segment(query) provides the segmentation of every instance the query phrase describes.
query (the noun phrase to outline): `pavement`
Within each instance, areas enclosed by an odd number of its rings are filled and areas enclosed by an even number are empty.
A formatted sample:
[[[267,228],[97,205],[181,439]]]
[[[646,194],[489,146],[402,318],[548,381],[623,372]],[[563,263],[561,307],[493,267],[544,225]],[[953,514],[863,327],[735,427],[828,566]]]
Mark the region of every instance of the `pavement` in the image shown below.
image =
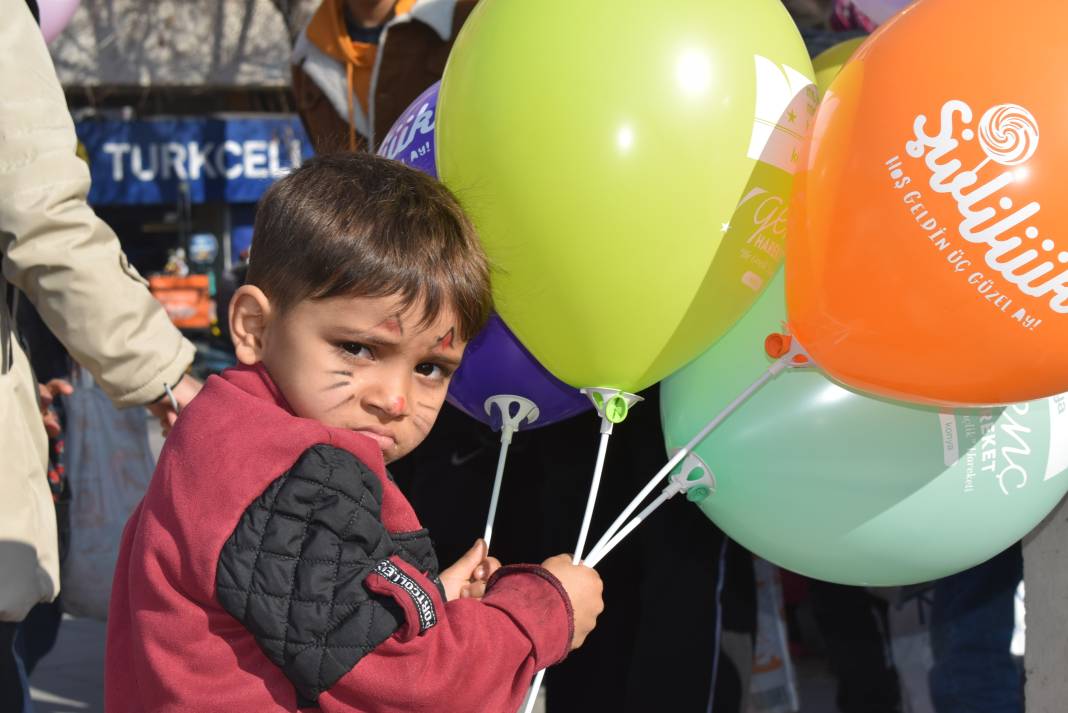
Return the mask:
[[[103,713],[103,691],[105,624],[94,620],[75,618],[65,616],[60,628],[56,644],[50,653],[41,660],[31,676],[31,691],[35,713]]]
[[[105,623],[92,620],[65,616],[54,648],[38,665],[31,678],[32,695],[35,713],[103,713],[103,686]],[[838,713],[834,702],[834,683],[822,659],[806,658],[795,662],[800,684],[801,713]],[[545,713],[545,690],[543,689],[533,713]]]

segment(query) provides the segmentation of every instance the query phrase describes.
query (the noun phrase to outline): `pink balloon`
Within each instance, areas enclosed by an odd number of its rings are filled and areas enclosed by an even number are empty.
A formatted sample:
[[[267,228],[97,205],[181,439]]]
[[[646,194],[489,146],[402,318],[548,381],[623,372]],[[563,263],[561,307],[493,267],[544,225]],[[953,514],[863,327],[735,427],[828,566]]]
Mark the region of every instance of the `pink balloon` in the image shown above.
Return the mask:
[[[902,9],[912,3],[913,0],[853,0],[854,6],[877,24],[881,24],[885,22]]]
[[[37,0],[40,16],[40,26],[46,42],[51,43],[69,23],[81,0]]]

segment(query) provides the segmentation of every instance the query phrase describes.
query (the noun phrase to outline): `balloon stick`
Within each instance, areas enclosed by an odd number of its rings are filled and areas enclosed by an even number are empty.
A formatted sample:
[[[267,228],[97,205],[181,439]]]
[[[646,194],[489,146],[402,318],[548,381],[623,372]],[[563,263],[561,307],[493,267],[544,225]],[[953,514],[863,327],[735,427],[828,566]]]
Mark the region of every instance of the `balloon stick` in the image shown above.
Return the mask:
[[[578,564],[582,561],[581,554],[585,546],[599,489],[607,448],[611,432],[601,432],[597,456],[584,514],[573,556],[573,564]]]
[[[483,539],[485,540],[488,552],[491,540],[508,450],[514,434],[522,425],[533,423],[540,415],[536,404],[528,399],[514,395],[500,394],[487,398],[484,405],[485,412],[491,416],[494,407],[499,411],[501,419],[501,445],[497,467]]]
[[[533,680],[522,710],[523,713],[532,713],[542,681],[544,677],[545,668],[537,672]]]
[[[584,561],[587,566],[594,567],[613,549],[643,521],[664,503],[679,493],[685,493],[691,502],[699,502],[714,493],[716,486],[715,479],[711,470],[700,457],[691,452],[683,462],[682,470],[672,476],[669,483],[658,496],[614,535],[603,547],[590,553]]]
[[[576,565],[582,562],[582,552],[585,546],[600,485],[608,443],[615,424],[624,421],[631,406],[643,400],[640,396],[614,389],[590,387],[581,389],[590,399],[601,418],[600,441],[593,476],[588,494],[586,507],[572,561]],[[542,669],[536,673],[523,708],[523,713],[531,713],[546,670]]]
[[[765,346],[768,352],[777,358],[760,377],[756,380],[709,422],[653,476],[634,499],[630,502],[590,551],[590,557],[598,561],[605,553],[605,548],[635,510],[661,481],[716,428],[729,416],[772,379],[787,368],[809,366],[811,361],[807,354],[797,341],[788,336],[778,334],[769,336]]]
[[[509,429],[502,429],[501,442],[497,467],[483,538],[485,540],[488,551],[491,542],[495,518],[508,450],[511,441]]]

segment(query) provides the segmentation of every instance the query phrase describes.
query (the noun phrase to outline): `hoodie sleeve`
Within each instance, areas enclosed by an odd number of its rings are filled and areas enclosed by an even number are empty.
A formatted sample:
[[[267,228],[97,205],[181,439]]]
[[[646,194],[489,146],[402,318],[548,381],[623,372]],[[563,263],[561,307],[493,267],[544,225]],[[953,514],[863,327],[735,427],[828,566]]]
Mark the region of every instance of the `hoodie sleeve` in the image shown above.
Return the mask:
[[[215,590],[221,605],[244,625],[268,657],[280,667],[294,687],[300,706],[318,705],[323,711],[513,711],[519,706],[535,671],[563,659],[569,647],[573,625],[570,603],[560,583],[544,569],[528,565],[505,568],[496,573],[483,600],[464,599],[446,603],[437,576],[437,562],[426,531],[390,534],[381,522],[382,485],[377,476],[349,452],[326,444],[311,447],[248,508],[220,553]]]
[[[165,384],[175,385],[191,362],[195,349],[175,328],[138,273],[129,264],[113,231],[95,215],[85,200],[91,181],[86,163],[77,157],[74,125],[39,28],[35,24],[25,1],[0,0],[0,112],[0,261],[4,278],[22,291],[35,306],[46,324],[81,364],[85,365],[117,406],[141,405],[163,396]]]

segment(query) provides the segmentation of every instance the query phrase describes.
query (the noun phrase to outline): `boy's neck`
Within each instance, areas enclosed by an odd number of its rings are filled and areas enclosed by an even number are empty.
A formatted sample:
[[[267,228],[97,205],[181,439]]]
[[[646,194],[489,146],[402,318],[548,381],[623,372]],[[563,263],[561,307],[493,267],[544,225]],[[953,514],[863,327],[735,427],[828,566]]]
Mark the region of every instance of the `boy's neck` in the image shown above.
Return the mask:
[[[385,23],[393,13],[396,0],[344,0],[344,10],[348,20],[354,25],[365,28],[377,27]]]

